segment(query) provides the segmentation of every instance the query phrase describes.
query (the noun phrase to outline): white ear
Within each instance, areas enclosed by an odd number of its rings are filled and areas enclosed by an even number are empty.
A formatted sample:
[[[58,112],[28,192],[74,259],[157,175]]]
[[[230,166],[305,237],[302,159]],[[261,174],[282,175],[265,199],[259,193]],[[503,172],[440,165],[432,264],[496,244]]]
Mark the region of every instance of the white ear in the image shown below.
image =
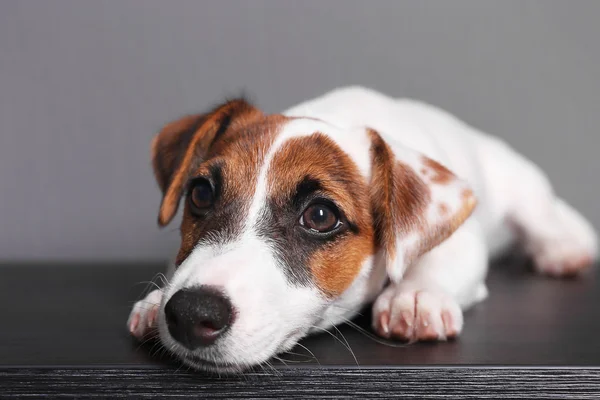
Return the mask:
[[[476,199],[469,185],[439,163],[411,149],[399,147],[390,148],[376,131],[368,130],[372,142],[371,149],[372,163],[371,194],[373,215],[377,240],[386,256],[386,269],[391,280],[397,282],[401,279],[406,269],[423,254],[439,244],[452,234],[471,214],[477,203]]]

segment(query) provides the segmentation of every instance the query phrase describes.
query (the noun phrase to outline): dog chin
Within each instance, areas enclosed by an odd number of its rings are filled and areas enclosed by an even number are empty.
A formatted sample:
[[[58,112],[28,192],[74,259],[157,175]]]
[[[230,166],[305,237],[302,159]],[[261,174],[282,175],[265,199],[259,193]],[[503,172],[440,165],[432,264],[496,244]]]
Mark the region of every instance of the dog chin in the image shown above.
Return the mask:
[[[256,360],[240,362],[229,362],[210,360],[194,354],[174,354],[185,365],[195,370],[199,371],[223,374],[238,374],[259,366],[269,360],[274,356],[290,350],[297,344],[300,339],[308,333],[304,330],[302,331],[296,331],[286,337],[273,353],[260,360]]]
[[[224,362],[209,360],[203,358],[195,355],[187,355],[179,357],[182,363],[186,366],[198,371],[225,374],[237,374],[248,371],[255,367],[257,367],[267,361],[278,352],[274,353],[274,354],[262,361],[257,360],[255,361],[235,363],[236,362]]]

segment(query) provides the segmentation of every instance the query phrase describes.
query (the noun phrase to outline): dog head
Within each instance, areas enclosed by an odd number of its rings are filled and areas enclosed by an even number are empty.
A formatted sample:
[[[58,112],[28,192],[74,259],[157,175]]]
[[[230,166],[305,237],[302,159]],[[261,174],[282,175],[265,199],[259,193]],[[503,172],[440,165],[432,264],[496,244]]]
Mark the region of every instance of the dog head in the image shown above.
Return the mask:
[[[470,214],[475,204],[473,194],[465,184],[440,164],[406,148],[392,147],[375,131],[364,127],[342,129],[317,119],[267,115],[243,100],[232,100],[203,115],[188,116],[166,125],[153,141],[152,156],[155,175],[163,194],[158,220],[161,227],[172,221],[182,197],[185,205],[181,225],[181,245],[175,263],[177,267],[165,291],[158,318],[161,341],[187,364],[196,368],[223,371],[236,371],[264,362],[277,353],[291,349],[301,337],[311,332],[326,329],[351,317],[379,293],[387,278],[399,282],[405,269],[418,257],[448,237]]]

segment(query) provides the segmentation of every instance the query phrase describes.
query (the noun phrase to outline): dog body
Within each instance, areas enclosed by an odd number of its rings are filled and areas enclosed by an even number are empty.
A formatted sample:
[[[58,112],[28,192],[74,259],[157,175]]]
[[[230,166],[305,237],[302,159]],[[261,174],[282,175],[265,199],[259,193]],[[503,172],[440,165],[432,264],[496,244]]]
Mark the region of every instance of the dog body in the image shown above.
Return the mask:
[[[596,236],[590,224],[566,203],[555,196],[544,174],[533,164],[498,139],[480,132],[438,108],[409,100],[394,99],[368,89],[355,87],[339,89],[291,108],[280,115],[266,115],[242,100],[228,102],[207,114],[183,118],[166,126],[153,142],[153,162],[156,176],[164,195],[159,215],[161,226],[171,221],[181,197],[187,199],[181,227],[182,243],[165,288],[153,292],[134,306],[127,327],[139,339],[157,327],[162,342],[187,364],[197,368],[234,372],[261,363],[293,346],[308,333],[322,331],[353,317],[364,305],[373,302],[373,328],[383,337],[407,340],[442,340],[459,335],[463,325],[462,310],[487,297],[485,278],[489,258],[518,238],[540,272],[558,276],[572,274],[591,264],[596,256]]]

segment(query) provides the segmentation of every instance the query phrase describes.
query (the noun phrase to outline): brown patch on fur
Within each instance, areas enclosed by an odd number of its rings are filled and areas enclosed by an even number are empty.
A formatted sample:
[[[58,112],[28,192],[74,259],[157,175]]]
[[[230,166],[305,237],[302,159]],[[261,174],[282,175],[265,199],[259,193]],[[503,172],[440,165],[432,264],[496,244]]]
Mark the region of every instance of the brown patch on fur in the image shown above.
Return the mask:
[[[179,166],[182,158],[196,130],[196,126],[201,122],[202,115],[188,115],[169,123],[163,127],[160,133],[152,139],[151,146],[151,153],[155,177],[160,188],[164,193],[167,189],[173,174]]]
[[[176,260],[177,265],[181,264],[189,255],[198,242],[211,233],[225,237],[235,235],[244,211],[251,199],[254,191],[254,180],[258,174],[258,170],[281,125],[287,118],[280,115],[265,116],[257,109],[242,99],[227,102],[205,114],[189,115],[166,125],[152,141],[152,160],[156,179],[164,195],[160,209],[158,222],[162,226],[166,225],[175,215],[186,185],[194,176],[210,177],[217,172],[220,183],[218,203],[211,218],[202,218],[192,214],[188,202],[185,200],[184,213],[180,229],[181,243]]]
[[[333,297],[338,296],[346,290],[356,278],[361,269],[362,265],[366,258],[374,253],[374,248],[371,232],[347,238],[337,243],[334,242],[331,246],[327,246],[314,254],[310,263],[310,267],[315,281],[319,288],[329,296]]]
[[[314,281],[323,292],[331,296],[339,295],[353,282],[360,270],[365,259],[374,253],[374,243],[367,184],[354,162],[333,140],[320,132],[306,137],[292,138],[282,145],[273,158],[267,179],[270,188],[269,197],[275,204],[284,202],[294,196],[298,184],[306,178],[319,182],[320,186],[318,192],[333,200],[342,211],[353,228],[341,233],[328,242],[318,246],[308,257],[308,264]]]
[[[156,178],[164,194],[159,213],[158,224],[164,226],[172,219],[177,210],[184,186],[190,175],[193,163],[205,156],[211,144],[229,129],[232,123],[241,124],[262,116],[261,112],[245,101],[240,99],[227,102],[205,115],[199,115],[187,116],[166,125],[152,142],[152,158]]]
[[[210,171],[218,167],[222,177],[222,182],[218,201],[221,208],[225,208],[221,215],[216,215],[207,221],[192,215],[187,200],[180,230],[181,234],[181,245],[176,260],[176,266],[184,261],[199,242],[210,232],[224,232],[229,235],[238,234],[237,230],[242,224],[243,217],[247,211],[255,190],[255,182],[261,166],[268,151],[286,118],[280,115],[271,115],[258,118],[253,121],[238,121],[217,140],[208,150],[205,157],[206,161],[202,163],[192,172],[191,176],[210,176]]]
[[[281,126],[287,118],[280,115],[269,115],[249,123],[244,124],[230,130],[216,143],[212,146],[207,156],[212,161],[201,167],[209,168],[211,164],[223,163],[223,179],[226,184],[224,196],[229,199],[240,198],[251,200],[254,192],[259,171],[267,154],[279,131]]]
[[[431,192],[428,186],[417,176],[412,168],[406,164],[400,161],[396,161],[394,168],[393,196],[392,197],[394,213],[394,220],[396,229],[400,228],[400,232],[410,232],[417,228],[422,229],[423,222],[421,218],[425,213],[427,205],[431,200]]]
[[[411,233],[418,233],[420,239],[414,248],[405,249],[404,259],[407,266],[418,257],[436,246],[452,234],[471,214],[476,204],[476,200],[471,189],[465,189],[461,194],[463,202],[461,208],[451,216],[448,204],[439,204],[439,212],[449,217],[443,222],[431,227],[426,218],[426,210],[431,201],[431,191],[425,182],[419,178],[411,167],[396,159],[392,151],[374,129],[368,131],[371,139],[372,169],[372,177],[371,192],[373,215],[377,242],[386,251],[389,261],[396,257],[396,239]],[[433,173],[431,183],[447,185],[456,180],[456,176],[445,167],[433,160],[423,156],[423,163]]]
[[[373,218],[376,234],[377,244],[385,250],[388,258],[393,259],[396,255],[396,241],[397,235],[408,234],[416,228],[421,230],[422,220],[427,205],[430,201],[430,190],[409,166],[396,160],[392,151],[376,131],[369,129],[368,133],[371,139],[372,175],[370,189]]]
[[[450,215],[444,221],[433,226],[427,226],[427,221],[422,220],[421,232],[423,235],[416,248],[410,251],[405,254],[405,260],[408,265],[420,256],[441,243],[459,228],[472,213],[477,203],[477,201],[471,189],[465,189],[461,194],[463,201],[459,210]]]
[[[428,169],[433,172],[431,179],[431,182],[437,184],[444,185],[448,184],[456,178],[454,174],[445,167],[439,163],[427,157],[423,157],[423,162]]]

